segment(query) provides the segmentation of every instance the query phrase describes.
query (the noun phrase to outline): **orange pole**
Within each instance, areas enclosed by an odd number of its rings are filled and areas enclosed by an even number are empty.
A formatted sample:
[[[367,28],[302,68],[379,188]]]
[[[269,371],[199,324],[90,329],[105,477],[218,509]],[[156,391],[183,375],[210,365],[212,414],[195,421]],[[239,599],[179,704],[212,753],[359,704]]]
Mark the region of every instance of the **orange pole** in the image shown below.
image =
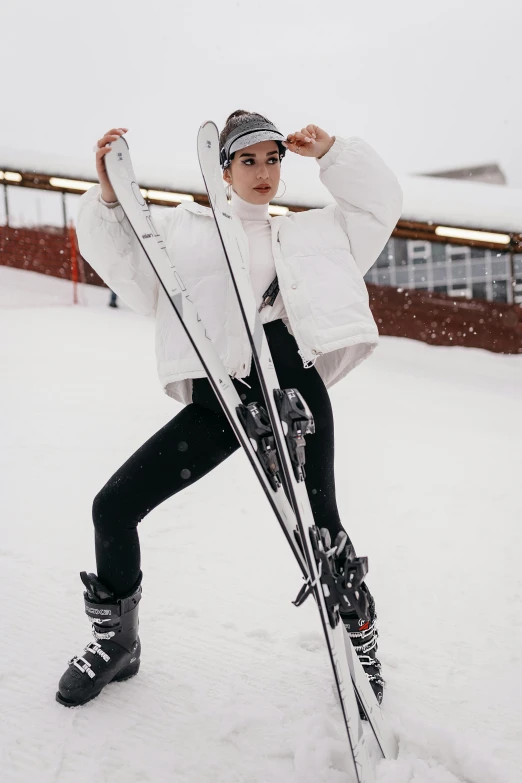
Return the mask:
[[[72,220],[69,226],[69,240],[71,264],[71,277],[73,284],[73,303],[78,305],[78,281],[79,277],[78,258],[76,240],[76,235]]]

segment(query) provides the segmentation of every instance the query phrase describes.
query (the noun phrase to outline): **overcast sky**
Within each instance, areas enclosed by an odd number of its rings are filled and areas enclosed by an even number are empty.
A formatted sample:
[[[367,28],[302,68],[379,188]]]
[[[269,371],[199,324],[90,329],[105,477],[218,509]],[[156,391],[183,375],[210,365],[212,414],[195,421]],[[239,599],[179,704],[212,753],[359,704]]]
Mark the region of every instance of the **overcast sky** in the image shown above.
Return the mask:
[[[268,1],[240,0],[157,0],[104,3],[97,2],[5,0],[0,11],[0,58],[2,67],[0,163],[49,170],[55,163],[71,175],[93,176],[93,143],[109,126],[128,125],[135,168],[143,183],[202,190],[194,144],[199,124],[213,118],[221,128],[229,112],[242,107],[265,114],[287,134],[313,121],[332,134],[364,136],[398,173],[413,173],[497,161],[505,171],[511,184],[522,188],[521,125],[522,4],[516,0],[376,0]],[[300,167],[314,166],[309,161],[293,160],[287,168],[288,177]]]

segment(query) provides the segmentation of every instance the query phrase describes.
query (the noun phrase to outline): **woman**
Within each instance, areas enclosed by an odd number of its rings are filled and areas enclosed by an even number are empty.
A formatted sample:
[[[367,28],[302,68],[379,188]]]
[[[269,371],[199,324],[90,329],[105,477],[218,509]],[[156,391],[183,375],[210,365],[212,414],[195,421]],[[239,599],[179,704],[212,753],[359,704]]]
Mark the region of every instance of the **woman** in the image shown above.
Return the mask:
[[[333,417],[327,389],[368,356],[377,343],[378,332],[369,308],[363,275],[380,254],[401,212],[401,191],[395,176],[363,140],[334,138],[314,124],[285,138],[265,117],[238,110],[229,117],[220,136],[221,166],[248,260],[252,286],[282,389],[295,386],[302,393],[316,421],[316,435],[307,439],[307,488],[315,522],[335,540],[339,558],[354,552],[340,521],[335,498]],[[136,525],[155,507],[214,468],[239,447],[198,360],[127,221],[107,177],[104,160],[111,150],[110,144],[127,131],[123,128],[110,130],[97,142],[96,161],[99,183],[82,196],[77,229],[81,253],[114,291],[137,312],[155,315],[158,370],[165,392],[185,404],[184,409],[143,445],[110,479],[92,503],[98,576],[82,572],[85,606],[96,640],[86,647],[82,656],[73,658],[59,683],[58,701],[67,706],[79,705],[95,697],[108,682],[132,677],[139,670],[141,649],[138,633],[138,606],[141,596],[140,550]],[[155,220],[225,366],[245,403],[262,400],[248,341],[210,208],[185,202],[177,208],[164,210]],[[278,192],[282,160],[287,152],[318,159],[321,179],[337,203],[323,208],[270,219],[268,205]],[[342,617],[380,702],[384,685],[376,652],[375,609],[369,592],[368,622],[362,625],[353,614]]]

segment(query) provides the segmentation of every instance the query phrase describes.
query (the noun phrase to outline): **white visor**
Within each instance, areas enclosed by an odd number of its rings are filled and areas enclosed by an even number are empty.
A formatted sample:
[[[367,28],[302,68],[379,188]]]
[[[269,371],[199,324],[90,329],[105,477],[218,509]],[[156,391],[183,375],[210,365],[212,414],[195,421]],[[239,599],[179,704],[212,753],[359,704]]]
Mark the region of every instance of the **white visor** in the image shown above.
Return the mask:
[[[273,131],[265,130],[259,130],[243,136],[233,142],[230,148],[229,155],[231,155],[236,152],[247,147],[260,142],[272,140],[281,142],[285,140],[282,134]]]

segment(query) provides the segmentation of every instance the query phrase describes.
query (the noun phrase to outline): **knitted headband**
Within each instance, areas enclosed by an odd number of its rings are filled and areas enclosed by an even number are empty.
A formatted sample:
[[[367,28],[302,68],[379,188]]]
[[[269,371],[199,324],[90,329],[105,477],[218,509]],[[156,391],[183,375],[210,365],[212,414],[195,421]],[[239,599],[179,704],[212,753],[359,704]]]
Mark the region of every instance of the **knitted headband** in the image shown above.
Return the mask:
[[[249,146],[263,141],[274,140],[278,142],[279,153],[281,158],[285,156],[286,148],[280,143],[286,139],[271,122],[261,120],[258,118],[247,118],[229,133],[220,151],[220,162],[223,169],[229,168],[234,153]]]

